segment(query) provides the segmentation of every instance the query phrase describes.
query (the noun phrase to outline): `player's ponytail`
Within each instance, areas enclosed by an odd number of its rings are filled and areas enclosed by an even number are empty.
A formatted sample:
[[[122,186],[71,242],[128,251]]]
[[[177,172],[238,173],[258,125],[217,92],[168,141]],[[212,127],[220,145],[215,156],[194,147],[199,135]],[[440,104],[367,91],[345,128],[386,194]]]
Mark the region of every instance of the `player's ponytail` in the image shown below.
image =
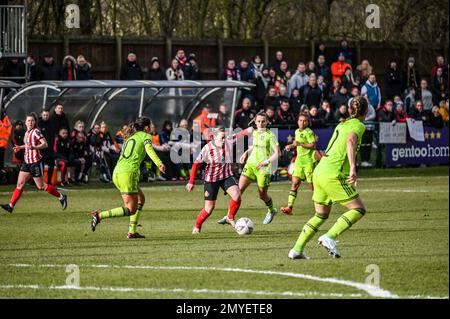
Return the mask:
[[[131,122],[126,128],[124,131],[124,140],[125,140],[137,132],[142,131],[147,127],[151,125],[151,121],[149,118],[143,117],[139,117],[135,122]]]
[[[362,97],[354,97],[351,101],[349,109],[350,117],[351,118],[357,118],[365,115],[368,109],[368,102],[366,98]]]
[[[135,122],[132,122],[128,124],[123,133],[124,134],[123,136],[124,140],[128,139],[130,137],[134,134],[136,133],[135,124]]]

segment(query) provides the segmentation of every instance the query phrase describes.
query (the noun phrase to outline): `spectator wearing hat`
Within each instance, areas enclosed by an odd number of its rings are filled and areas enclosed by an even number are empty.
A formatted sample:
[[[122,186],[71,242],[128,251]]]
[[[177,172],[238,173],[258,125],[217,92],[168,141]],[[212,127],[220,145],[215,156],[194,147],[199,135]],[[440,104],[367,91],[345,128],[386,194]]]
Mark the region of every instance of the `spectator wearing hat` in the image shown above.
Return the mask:
[[[153,57],[151,60],[150,66],[148,69],[146,76],[146,80],[155,80],[153,81],[162,80],[167,80],[166,75],[160,64],[158,57]]]
[[[42,64],[38,69],[37,76],[38,80],[43,81],[59,81],[61,80],[63,76],[61,67],[55,63],[53,55],[50,53],[48,53],[43,56],[44,60]]]
[[[411,56],[408,60],[406,68],[404,72],[403,77],[405,81],[405,87],[408,88],[413,87],[416,91],[417,93],[417,88],[418,90],[420,84],[421,78],[420,74],[416,67],[415,63],[415,59]]]
[[[197,61],[195,54],[191,53],[188,59],[189,66],[188,69],[187,74],[185,74],[185,79],[188,80],[199,80],[202,78],[201,77]]]
[[[133,53],[129,53],[127,57],[127,59],[123,65],[122,64],[120,75],[120,80],[141,80],[142,78],[142,71],[140,66],[137,61],[137,55]]]
[[[341,52],[338,57],[338,61],[333,63],[331,66],[332,79],[333,81],[337,80],[341,80],[342,76],[345,74],[345,70],[348,68],[353,69],[351,65],[345,61],[346,58],[344,53],[342,52]]]
[[[395,95],[402,95],[403,87],[403,85],[402,74],[398,68],[397,63],[396,61],[392,59],[389,63],[388,67],[385,72],[385,90],[386,98],[391,100],[393,99]]]

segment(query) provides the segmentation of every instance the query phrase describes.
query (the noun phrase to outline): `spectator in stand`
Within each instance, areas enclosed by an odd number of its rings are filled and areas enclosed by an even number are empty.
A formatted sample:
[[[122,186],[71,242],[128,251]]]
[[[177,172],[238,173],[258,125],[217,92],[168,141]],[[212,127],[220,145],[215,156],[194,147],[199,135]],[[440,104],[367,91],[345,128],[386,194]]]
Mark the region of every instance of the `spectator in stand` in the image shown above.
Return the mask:
[[[325,120],[321,113],[318,112],[318,110],[317,106],[314,105],[310,107],[309,114],[309,118],[311,126],[309,127],[314,128],[323,128],[325,125]]]
[[[444,121],[441,114],[440,113],[439,108],[438,106],[434,106],[432,109],[431,114],[429,120],[429,125],[434,128],[441,129],[444,127]]]
[[[80,81],[81,80],[91,80],[93,79],[92,66],[89,62],[88,63],[83,55],[79,55],[77,58],[76,63],[76,79]]]
[[[56,134],[58,134],[61,128],[66,128],[68,131],[70,128],[69,121],[65,113],[64,114],[64,109],[62,104],[57,104],[55,107],[54,111],[51,113],[50,118],[50,124],[53,128],[56,136]]]
[[[267,127],[269,128],[276,124],[277,121],[275,109],[271,106],[267,106],[265,109],[265,112],[267,116]]]
[[[409,57],[408,60],[406,68],[403,75],[403,78],[405,82],[405,87],[408,88],[412,87],[416,90],[416,94],[420,84],[421,78],[419,71],[416,69],[415,60],[413,57]]]
[[[362,96],[361,95],[359,89],[357,86],[355,86],[351,88],[350,93],[350,99],[348,105],[350,105],[350,100],[356,97]]]
[[[422,121],[424,126],[427,126],[429,122],[430,114],[430,112],[429,112],[424,109],[424,105],[422,101],[421,100],[417,100],[416,103],[415,108],[413,112],[411,117],[415,120],[418,121]]]
[[[364,123],[366,129],[363,134],[361,141],[360,149],[361,163],[361,167],[367,168],[373,166],[370,162],[373,140],[375,127],[376,126],[372,123],[376,121],[376,112],[374,107],[369,103],[368,107],[368,111],[365,118]]]
[[[172,59],[170,67],[166,70],[166,76],[167,80],[176,81],[183,81],[184,79],[184,74],[182,69],[180,68],[179,63],[177,59]]]
[[[62,70],[63,68],[62,75],[62,80],[65,81],[73,81],[77,80],[76,65],[76,61],[74,57],[70,55],[64,56]]]
[[[355,62],[356,61],[355,56],[353,51],[348,45],[348,43],[346,39],[342,39],[340,43],[340,46],[337,51],[337,57],[338,57],[343,54],[345,57],[345,62],[349,64],[354,68]]]
[[[55,144],[54,149],[56,162],[61,171],[61,186],[67,186],[70,184],[77,183],[76,177],[79,176],[81,164],[80,161],[74,158],[71,148],[71,143],[69,135],[67,128],[61,128],[55,140]],[[75,167],[75,175],[68,177],[68,168]]]
[[[410,116],[406,113],[401,105],[397,105],[396,108],[395,117],[395,121],[399,123],[406,123],[408,118],[410,118]]]
[[[300,95],[300,90],[296,88],[292,91],[292,93],[289,100],[290,105],[290,109],[293,113],[295,118],[297,118],[300,112],[300,109],[302,105],[302,99]]]
[[[348,66],[345,70],[345,72],[341,79],[341,85],[346,87],[348,92],[350,92],[354,86],[358,86],[358,84],[353,75],[353,72],[351,68],[349,67]]]
[[[72,154],[75,161],[80,163],[79,174],[75,176],[77,182],[83,182],[88,183],[88,172],[92,164],[91,156],[89,152],[85,133],[77,133],[72,143]]]
[[[292,94],[292,90],[296,87],[293,86],[292,77],[292,71],[288,69],[285,73],[285,85],[287,89],[287,96],[289,96]]]
[[[146,80],[151,80],[156,81],[163,80],[167,80],[166,75],[163,69],[160,64],[158,57],[153,57],[151,60],[150,66],[148,69],[146,76]]]
[[[331,97],[337,93],[341,87],[341,80],[339,79],[337,79],[333,81],[332,86],[330,92],[331,93],[330,96]]]
[[[269,68],[269,77],[270,79],[268,84],[269,88],[270,86],[274,87],[275,85],[277,74],[274,68]]]
[[[293,114],[290,109],[289,101],[286,99],[281,101],[280,106],[277,112],[277,117],[276,124],[279,125],[290,125],[295,124],[295,118]]]
[[[178,180],[181,176],[178,165],[171,160],[170,151],[165,153],[161,159],[166,166],[166,174],[165,172],[166,179],[174,181]],[[162,146],[166,146],[169,150],[172,148],[169,146],[173,144],[172,137],[171,137],[173,129],[173,125],[170,120],[166,120],[163,124],[163,128],[160,134],[160,142]]]
[[[52,53],[48,53],[43,56],[44,60],[42,64],[38,69],[37,74],[37,79],[40,81],[60,81],[62,78],[62,68],[58,65],[55,62]]]
[[[85,123],[82,121],[78,120],[75,124],[74,127],[71,132],[70,135],[71,140],[73,141],[76,139],[76,135],[79,133],[84,134],[86,137],[87,135],[85,131]]]
[[[122,65],[120,73],[120,80],[141,80],[142,78],[142,70],[140,66],[137,61],[137,55],[133,53],[129,53],[127,57],[127,59],[123,65]]]
[[[116,150],[121,151],[123,147],[124,141],[125,132],[126,132],[128,126],[127,124],[123,124],[121,128],[115,133],[114,140],[114,145]]]
[[[318,86],[321,91],[321,100],[328,100],[329,98],[329,89],[328,84],[324,81],[324,77],[321,75],[319,75],[317,80],[317,84]]]
[[[262,73],[265,68],[265,66],[261,59],[260,55],[255,55],[252,60],[251,65],[250,63],[250,68],[253,72],[254,74],[254,78],[256,79],[261,76],[262,76]]]
[[[13,58],[11,59],[6,61],[6,64],[3,71],[5,77],[9,77],[22,78],[24,79],[12,79],[12,81],[17,83],[22,84],[25,82],[25,66],[23,62],[17,58]]]
[[[341,80],[342,76],[345,74],[345,70],[348,68],[353,69],[351,65],[345,61],[345,57],[346,58],[344,53],[340,53],[338,57],[338,61],[333,63],[331,66],[332,79],[333,81],[337,80]]]
[[[308,83],[309,79],[309,77],[306,73],[306,67],[304,63],[302,62],[301,61],[298,65],[296,73],[294,74],[292,78],[293,88],[297,88],[299,89]]]
[[[151,122],[149,135],[150,134],[152,138],[152,145],[159,158],[167,158],[170,151],[170,146],[167,144],[161,146],[160,140],[160,136],[156,129],[155,125]],[[162,181],[166,181],[166,179],[162,176],[158,166],[153,165],[149,157],[146,157],[144,166],[146,171],[150,171],[150,174],[148,174],[148,182],[157,180]]]
[[[201,134],[202,134],[205,140],[209,140],[210,133],[210,129],[214,127],[216,127],[216,118],[212,116],[212,109],[211,105],[207,104],[205,104],[202,109],[202,110],[201,114],[194,119],[194,123],[200,127]],[[161,145],[165,144],[168,142],[167,138],[165,139],[160,139]]]
[[[447,98],[445,102],[443,101],[441,101],[439,111],[443,119],[445,125],[448,126],[449,124],[449,99]]]
[[[307,63],[306,70],[306,74],[309,76],[314,73],[315,74],[316,65],[315,65],[314,61],[310,61]]]
[[[323,56],[324,60],[324,63],[329,67],[331,59],[330,55],[326,46],[322,41],[317,47],[315,51],[315,60],[319,61],[317,60],[321,57],[319,56]],[[330,80],[331,82],[331,78],[330,76]],[[327,80],[326,76],[325,79]],[[317,75],[317,72],[316,73]]]
[[[89,150],[92,155],[93,162],[99,171],[100,173],[100,181],[104,183],[109,183],[111,180],[111,175],[110,170],[105,157],[103,147],[103,142],[100,131],[101,127],[100,124],[96,123],[88,134],[88,143],[90,150]]]
[[[109,128],[107,124],[103,121],[100,124],[100,135],[102,142],[102,149],[109,168],[110,172],[113,171],[116,165],[120,155],[120,150],[116,149],[115,145],[114,144],[114,140],[109,132]]]
[[[190,77],[190,70],[191,68],[190,63],[186,55],[184,50],[180,49],[181,50],[178,50],[176,55],[174,59],[178,61],[178,64],[177,69],[181,69],[182,72],[184,76],[183,80],[184,79],[189,79]],[[166,77],[169,79],[169,76]],[[181,80],[179,79],[178,79],[176,80]],[[173,65],[173,60],[172,63]]]
[[[338,108],[335,114],[335,120],[338,122],[342,122],[346,120],[349,116],[347,105],[347,103],[342,103]]]
[[[37,75],[37,66],[33,55],[29,53],[25,61],[25,66],[28,70],[28,76],[26,80],[28,82],[33,82],[38,80]]]
[[[14,127],[13,132],[11,138],[11,144],[13,147],[16,146],[21,146],[25,144],[24,142],[24,138],[25,132],[24,125],[22,121],[19,120],[14,123]],[[12,163],[20,167],[20,166],[24,160],[24,150],[21,150],[17,152],[13,152],[12,157]]]
[[[276,97],[277,99],[277,104],[279,105],[281,101],[281,100],[288,99],[289,99],[288,93],[287,89],[285,85],[280,85],[279,90],[278,96]]]
[[[433,95],[433,99],[434,105],[439,105],[440,101],[445,101],[449,94],[448,82],[448,78],[444,78],[444,69],[441,67],[437,67],[436,71],[436,75],[432,78],[431,83],[431,90]]]
[[[304,104],[310,107],[313,105],[318,106],[316,105],[320,105],[322,96],[322,92],[318,86],[317,83],[317,78],[315,74],[311,74],[311,75],[307,84],[300,88],[300,94],[303,105]]]
[[[323,100],[325,101],[322,101],[320,110],[317,111],[324,120],[324,125],[326,126],[330,126],[337,122],[335,118],[334,113],[331,108],[330,102],[327,100]]]
[[[220,78],[221,80],[234,81],[238,81],[238,69],[237,71],[235,60],[230,60],[227,62],[227,66],[222,74]]]
[[[415,100],[416,102],[415,93],[416,91],[414,87],[409,87],[407,93],[408,91],[408,93],[405,98],[405,102],[404,104],[406,113],[410,115],[413,111],[415,107]]]
[[[402,74],[400,70],[398,69],[397,62],[393,59],[392,59],[389,64],[388,68],[385,72],[385,86],[386,98],[389,99],[393,99],[395,95],[402,95],[403,91],[403,85]]]
[[[244,59],[242,59],[238,68],[238,79],[241,81],[253,83],[255,82],[254,74],[252,70],[249,68],[249,64],[248,60]],[[245,98],[249,98],[253,99],[253,96],[251,91],[246,90],[242,90],[241,93],[241,99]]]
[[[423,104],[424,108],[425,111],[430,112],[434,104],[433,103],[433,96],[431,91],[429,90],[428,83],[426,80],[421,80],[420,83],[420,87],[416,92],[416,100],[421,100]]]
[[[395,96],[394,99],[393,103],[394,105],[394,109],[395,109],[397,105],[401,105],[404,110],[405,108],[404,109],[404,104],[403,102],[399,96]]]
[[[442,73],[443,78],[449,80],[448,65],[445,64],[445,60],[443,56],[441,55],[440,55],[436,57],[436,63],[432,68],[431,74],[431,78],[435,77],[437,72],[437,70],[439,67],[443,69],[443,75]]]
[[[327,85],[331,85],[332,80],[331,71],[328,65],[326,65],[326,61],[324,55],[319,55],[317,59],[317,65],[314,73],[319,76],[323,76],[324,80],[324,81]]]
[[[55,157],[54,148],[56,132],[53,126],[53,124],[50,120],[50,114],[48,110],[44,109],[41,113],[41,116],[38,120],[38,124],[37,126],[46,140],[49,146],[41,151],[42,159],[42,163],[48,167],[47,174],[47,181],[44,181],[48,184],[52,184],[52,178],[54,169],[55,161]]]
[[[283,56],[283,52],[281,51],[277,51],[275,55],[275,60],[271,63],[270,67],[274,68],[275,71],[278,75],[280,71],[280,65],[283,60],[284,60]]]
[[[0,171],[3,175],[4,172],[5,156],[6,151],[8,147],[8,142],[11,135],[12,129],[11,121],[6,113],[5,109],[1,108],[0,121]]]
[[[242,102],[242,108],[237,111],[236,112],[234,116],[234,128],[238,127],[244,130],[248,128],[249,126],[249,122],[253,120],[253,119],[256,115],[256,113],[251,107],[251,100],[247,98],[244,98]]]
[[[219,107],[219,112],[217,117],[217,121],[216,121],[218,126],[221,126],[229,129],[230,125],[231,114],[230,114],[228,106],[226,104],[222,103]]]
[[[368,79],[366,83],[363,86],[361,90],[361,95],[367,97],[370,105],[375,109],[379,108],[381,104],[381,91],[376,81],[376,77],[374,74],[370,74]]]
[[[389,122],[393,123],[395,122],[394,103],[390,100],[386,100],[385,104],[384,104],[378,112],[378,114],[377,118],[379,122]]]
[[[264,106],[264,98],[265,98],[268,87],[268,85],[270,81],[269,70],[268,68],[264,68],[259,76],[256,78],[255,83],[256,86],[255,91],[255,96],[256,108],[259,112]]]
[[[347,87],[341,86],[336,94],[333,95],[330,102],[333,110],[336,110],[343,104],[347,105],[349,98],[348,92],[346,88]]]
[[[263,103],[266,106],[271,106],[277,109],[279,105],[279,102],[277,98],[275,88],[273,87],[269,87],[268,91]]]
[[[275,82],[274,86],[277,94],[279,95],[279,91],[281,86],[286,86],[287,84],[286,71],[288,70],[287,68],[288,66],[286,61],[282,61],[280,64],[280,69],[278,73],[276,74],[275,78]]]
[[[189,77],[185,77],[185,79],[190,80],[196,81],[201,79],[201,76],[197,61],[195,54],[193,54],[191,53],[188,59],[188,62],[190,66],[189,69]]]
[[[365,60],[362,60],[361,64],[357,66],[356,71],[356,77],[355,79],[358,84],[358,86],[362,87],[367,81],[369,77],[373,72],[373,67],[372,67],[367,59],[363,59]]]

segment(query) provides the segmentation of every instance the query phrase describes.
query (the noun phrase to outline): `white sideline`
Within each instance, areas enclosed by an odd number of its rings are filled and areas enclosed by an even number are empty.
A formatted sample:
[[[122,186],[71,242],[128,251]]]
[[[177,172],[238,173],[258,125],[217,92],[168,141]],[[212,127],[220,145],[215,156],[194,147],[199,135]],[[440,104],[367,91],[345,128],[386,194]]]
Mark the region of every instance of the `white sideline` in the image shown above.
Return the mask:
[[[315,276],[298,273],[286,272],[270,271],[246,269],[234,268],[201,267],[175,266],[147,266],[115,265],[79,265],[80,267],[99,268],[113,268],[138,269],[161,270],[195,270],[214,271],[231,272],[250,273],[266,275],[276,275],[315,281],[342,285],[355,288],[364,291],[372,297],[393,298],[399,298],[398,296],[388,291],[372,285],[333,278],[323,278]],[[66,267],[66,265],[50,264],[39,265],[25,264],[10,264],[11,267],[32,267],[51,268]]]
[[[51,286],[29,285],[0,285],[0,289],[22,289],[45,290],[69,290],[92,291],[128,292],[142,292],[165,293],[175,293],[222,294],[240,295],[245,294],[251,295],[266,296],[297,297],[329,297],[352,298],[359,298],[363,297],[362,294],[352,294],[330,293],[308,292],[302,293],[287,291],[279,292],[247,290],[219,290],[203,289],[167,288],[152,288],[146,287],[142,288],[138,287],[98,287],[86,286],[88,287],[80,286]]]

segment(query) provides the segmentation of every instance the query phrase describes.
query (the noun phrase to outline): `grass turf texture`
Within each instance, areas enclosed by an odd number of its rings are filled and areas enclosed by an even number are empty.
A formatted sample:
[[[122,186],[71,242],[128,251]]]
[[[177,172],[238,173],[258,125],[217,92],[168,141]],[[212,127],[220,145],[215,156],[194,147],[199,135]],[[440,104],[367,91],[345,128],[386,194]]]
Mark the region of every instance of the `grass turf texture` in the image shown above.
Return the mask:
[[[310,192],[302,185],[295,206],[293,216],[277,215],[271,225],[261,225],[266,210],[256,195],[256,186],[252,185],[244,195],[238,217],[251,217],[256,227],[251,236],[239,236],[228,226],[217,225],[216,221],[226,213],[228,199],[220,194],[216,209],[199,236],[193,236],[191,232],[195,219],[203,203],[203,186],[198,184],[193,194],[186,193],[182,185],[165,184],[155,187],[150,184],[142,184],[147,199],[138,230],[148,238],[141,240],[127,240],[128,218],[109,219],[102,222],[94,233],[90,230],[88,212],[98,208],[107,209],[122,205],[119,193],[110,186],[68,188],[69,206],[65,212],[61,211],[59,201],[28,186],[13,214],[0,213],[0,298],[331,298],[372,298],[366,291],[340,284],[270,274],[230,272],[210,269],[170,269],[170,267],[201,267],[234,268],[293,273],[364,283],[367,277],[366,266],[373,264],[380,268],[380,287],[399,297],[448,297],[449,282],[448,273],[449,190],[448,167],[428,168],[380,170],[373,173],[378,178],[370,178],[371,171],[361,171],[358,187],[368,212],[365,217],[341,237],[338,246],[343,258],[337,260],[329,257],[324,249],[316,246],[317,238],[326,231],[345,210],[338,205],[334,207],[330,218],[305,249],[312,260],[289,260],[286,255],[295,242],[303,225],[314,213]],[[51,286],[65,286],[68,274],[65,267],[69,264],[80,265],[80,287],[91,287],[85,290],[63,289],[47,289]],[[276,207],[285,206],[290,186],[288,182],[272,183],[270,190]],[[2,202],[8,202],[13,186],[0,188]],[[108,291],[110,287],[136,289]],[[125,266],[151,266],[143,269],[129,268]],[[112,267],[98,268],[94,265],[107,265]],[[34,267],[23,267],[16,264],[28,264]]]

